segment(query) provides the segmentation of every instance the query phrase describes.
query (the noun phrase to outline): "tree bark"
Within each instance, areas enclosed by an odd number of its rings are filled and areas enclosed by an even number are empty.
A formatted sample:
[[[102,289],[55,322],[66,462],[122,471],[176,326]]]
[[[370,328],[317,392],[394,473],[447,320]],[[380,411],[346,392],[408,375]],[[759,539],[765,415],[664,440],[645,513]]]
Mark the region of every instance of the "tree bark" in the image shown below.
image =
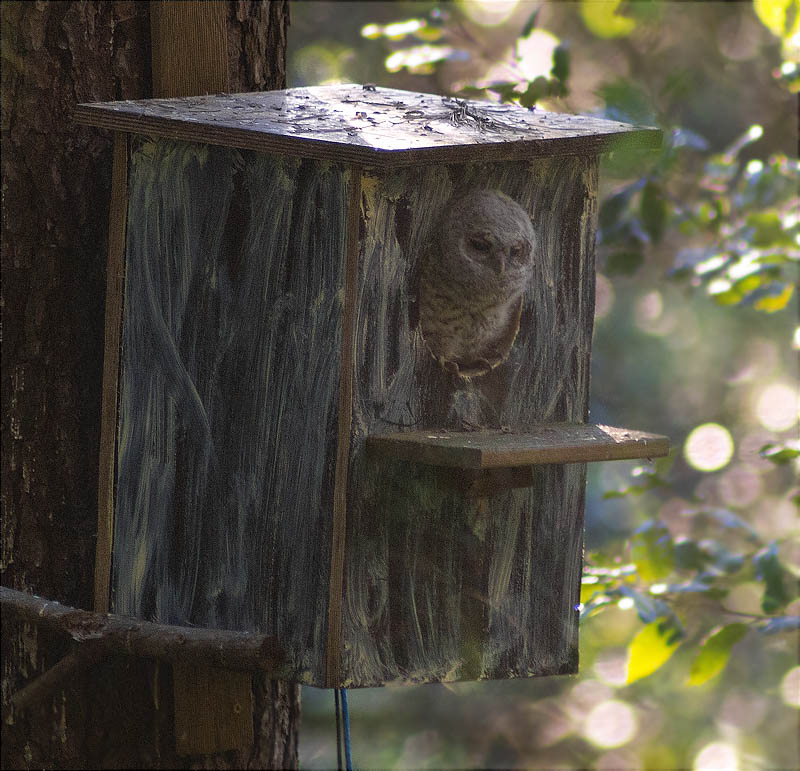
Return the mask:
[[[151,92],[149,3],[145,2],[86,0],[79,2],[2,2],[2,301],[4,334],[2,350],[2,528],[0,550],[1,584],[83,608],[91,608],[97,512],[97,487],[106,253],[112,148],[111,133],[76,125],[70,118],[75,103],[149,97]],[[170,667],[142,659],[108,656],[39,707],[3,729],[2,764],[3,768],[118,767],[182,767],[207,763],[218,767],[296,767],[299,688],[258,678],[254,681],[256,744],[249,752],[191,760],[175,757],[172,732]],[[284,88],[288,2],[227,1],[228,64],[232,92]],[[12,693],[58,662],[69,648],[60,635],[28,623],[3,623],[2,702],[6,706]]]

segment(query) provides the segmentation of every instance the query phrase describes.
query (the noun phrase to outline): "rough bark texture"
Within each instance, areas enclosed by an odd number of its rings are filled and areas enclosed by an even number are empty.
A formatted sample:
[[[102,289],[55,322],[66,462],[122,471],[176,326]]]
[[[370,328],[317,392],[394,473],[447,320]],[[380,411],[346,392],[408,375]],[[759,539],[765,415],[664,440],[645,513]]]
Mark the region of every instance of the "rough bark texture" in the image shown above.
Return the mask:
[[[91,607],[96,524],[99,417],[103,340],[104,280],[112,141],[109,133],[75,125],[70,116],[75,103],[150,97],[150,23],[148,2],[2,2],[2,299],[4,336],[2,350],[2,584],[85,608]],[[176,767],[193,762],[173,756],[170,668],[145,660],[108,658],[37,710],[3,729],[2,764],[4,768],[115,767]],[[228,2],[228,37],[232,91],[285,87],[284,60],[288,2]],[[299,692],[293,687],[261,680],[255,684],[257,745],[248,753],[195,760],[195,765],[280,767],[295,766]],[[28,624],[3,624],[3,699],[59,660],[68,647],[61,637]]]

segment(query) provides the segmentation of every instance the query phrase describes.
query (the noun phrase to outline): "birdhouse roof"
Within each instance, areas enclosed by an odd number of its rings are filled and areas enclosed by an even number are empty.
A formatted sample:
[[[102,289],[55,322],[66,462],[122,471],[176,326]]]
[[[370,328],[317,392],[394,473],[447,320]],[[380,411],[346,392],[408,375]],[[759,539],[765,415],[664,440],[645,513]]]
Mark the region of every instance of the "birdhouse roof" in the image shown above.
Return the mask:
[[[454,163],[520,160],[563,155],[591,155],[615,149],[621,140],[642,148],[657,148],[661,142],[660,130],[592,117],[525,109],[517,105],[467,100],[373,86],[352,84],[289,89],[278,91],[83,104],[76,106],[75,119],[80,123],[115,130],[334,161],[385,167],[433,163]]]

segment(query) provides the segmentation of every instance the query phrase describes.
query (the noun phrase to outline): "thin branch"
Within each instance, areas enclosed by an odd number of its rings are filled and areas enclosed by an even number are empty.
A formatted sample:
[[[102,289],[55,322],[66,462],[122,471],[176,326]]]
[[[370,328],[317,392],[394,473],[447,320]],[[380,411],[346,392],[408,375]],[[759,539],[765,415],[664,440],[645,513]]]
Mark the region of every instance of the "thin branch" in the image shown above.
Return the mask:
[[[84,669],[92,665],[102,657],[103,652],[100,646],[89,644],[83,644],[77,649],[69,653],[56,664],[12,695],[8,704],[3,708],[2,721],[3,725],[14,723],[14,716],[27,710],[41,701],[46,697],[50,696],[71,677],[79,674]]]
[[[101,614],[74,608],[27,593],[0,586],[0,604],[4,616],[9,612],[39,626],[64,633],[80,645],[90,642],[105,653],[133,655],[240,671],[264,671],[276,677],[280,677],[284,656],[277,639],[263,634],[157,624],[114,614]]]

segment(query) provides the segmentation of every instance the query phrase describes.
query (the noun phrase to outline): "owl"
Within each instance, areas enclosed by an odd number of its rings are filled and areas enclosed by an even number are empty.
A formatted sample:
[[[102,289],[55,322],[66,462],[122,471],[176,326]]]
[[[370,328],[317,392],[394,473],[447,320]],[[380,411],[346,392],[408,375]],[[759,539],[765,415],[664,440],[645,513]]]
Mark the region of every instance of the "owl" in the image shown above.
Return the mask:
[[[495,190],[476,190],[450,201],[443,213],[430,244],[421,256],[418,274],[418,308],[421,334],[431,353],[444,369],[465,378],[486,374],[505,359],[518,332],[524,292],[533,274],[534,233],[529,214],[507,195]]]

